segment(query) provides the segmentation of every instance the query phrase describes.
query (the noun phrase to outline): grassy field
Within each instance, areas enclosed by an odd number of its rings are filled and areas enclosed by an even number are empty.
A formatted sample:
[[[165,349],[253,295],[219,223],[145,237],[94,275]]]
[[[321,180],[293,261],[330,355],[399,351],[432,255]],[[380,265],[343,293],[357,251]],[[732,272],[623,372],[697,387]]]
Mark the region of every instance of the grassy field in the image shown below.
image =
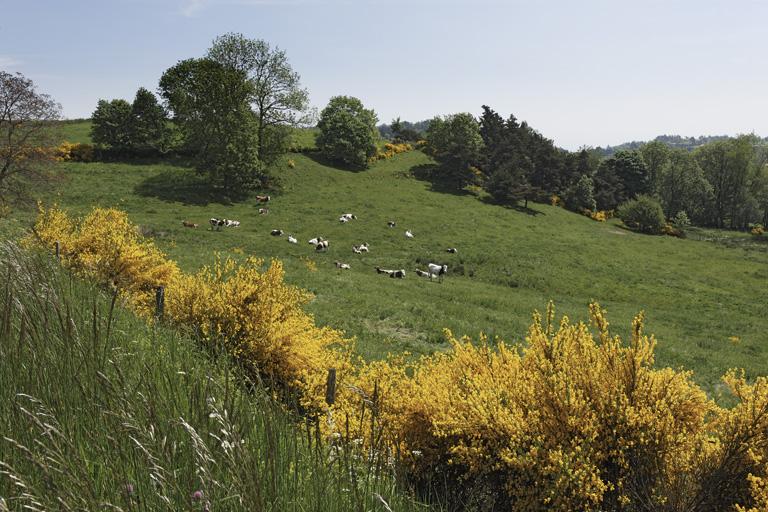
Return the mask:
[[[345,449],[318,444],[313,428],[297,429],[298,419],[274,403],[257,383],[245,388],[241,375],[223,357],[213,358],[199,350],[194,340],[162,328],[155,328],[118,307],[114,309],[108,295],[57,270],[51,256],[35,257],[4,244],[0,248],[0,482],[0,510],[181,510],[338,511],[383,510],[386,502],[395,510],[426,510],[397,489],[387,460],[367,466]]]
[[[438,185],[412,178],[411,170],[431,163],[421,152],[411,152],[382,162],[365,172],[348,172],[325,165],[311,155],[291,154],[296,166],[281,165],[276,171],[282,183],[282,193],[274,193],[269,215],[258,215],[255,200],[230,205],[209,202],[206,186],[187,169],[167,163],[142,164],[102,163],[61,165],[67,181],[52,199],[73,212],[83,213],[95,205],[120,207],[188,272],[212,261],[216,253],[241,258],[248,255],[284,260],[289,281],[312,291],[316,298],[307,306],[319,323],[341,328],[358,340],[358,351],[367,358],[381,358],[389,352],[427,353],[446,348],[441,331],[447,327],[459,335],[485,333],[512,341],[523,341],[532,310],[543,310],[548,300],[554,300],[559,313],[578,319],[586,318],[586,303],[595,298],[606,308],[617,333],[626,334],[632,315],[645,310],[648,330],[659,337],[657,364],[694,369],[696,380],[716,396],[719,377],[729,367],[744,367],[749,375],[768,374],[768,319],[764,313],[768,303],[765,292],[768,246],[745,236],[697,230],[690,240],[639,235],[622,229],[617,222],[599,223],[556,207],[534,204],[528,212],[487,204],[472,195],[440,192]],[[447,263],[451,271],[443,283],[429,282],[410,273],[404,281],[376,274],[374,266],[412,270],[429,262]],[[225,217],[242,221],[239,228],[215,232],[206,229],[209,217]],[[328,254],[317,254],[306,241],[317,234],[332,241]],[[269,230],[278,228],[299,238],[299,245],[288,244],[285,237],[270,237]],[[372,245],[370,254],[354,255],[350,246],[364,241]],[[353,212],[360,218],[345,225],[338,222],[340,213]],[[351,271],[337,271],[334,259],[351,264]],[[182,219],[200,223],[198,230],[181,227]],[[30,217],[16,216],[17,226],[30,222]],[[444,252],[449,245],[459,248],[456,256]],[[411,241],[403,236],[407,228],[416,235]],[[386,227],[389,219],[397,221],[396,229]]]

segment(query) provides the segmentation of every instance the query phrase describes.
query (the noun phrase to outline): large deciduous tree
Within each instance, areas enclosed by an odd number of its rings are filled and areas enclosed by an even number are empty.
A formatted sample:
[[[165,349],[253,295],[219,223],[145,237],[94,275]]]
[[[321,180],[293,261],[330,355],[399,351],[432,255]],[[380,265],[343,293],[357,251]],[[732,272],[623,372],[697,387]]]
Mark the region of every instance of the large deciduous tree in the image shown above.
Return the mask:
[[[195,157],[197,169],[208,176],[212,185],[231,195],[236,195],[261,184],[264,177],[258,151],[256,121],[249,105],[249,99],[253,93],[253,88],[244,71],[232,68],[210,59],[185,59],[166,71],[160,81],[161,94],[174,116],[174,120],[183,132],[186,148]]]
[[[288,128],[307,124],[313,117],[309,111],[308,91],[301,87],[299,74],[293,70],[289,63],[285,52],[277,47],[273,48],[265,41],[256,39],[249,39],[238,33],[229,33],[216,38],[207,53],[207,57],[223,65],[243,72],[251,86],[248,100],[255,115],[255,123],[257,134],[257,156],[263,162],[269,164],[287,150],[290,132]]]
[[[376,141],[378,137],[378,131],[376,127],[377,117],[374,111],[365,108],[359,99],[347,96],[337,96],[330,99],[328,104],[321,113],[318,125],[320,131],[315,142],[324,156],[330,160],[357,168],[367,168],[369,159],[376,154]]]
[[[53,161],[53,153],[50,148],[58,142],[55,138],[54,123],[61,115],[61,107],[48,95],[39,93],[31,80],[18,73],[13,74],[0,70],[0,206],[5,206],[12,201],[27,198],[30,189],[48,181],[51,175],[48,171],[48,164]]]
[[[131,107],[130,136],[130,143],[133,149],[139,151],[164,151],[168,149],[170,134],[168,124],[167,114],[163,106],[158,103],[157,99],[153,93],[142,87],[138,89]]]
[[[483,146],[483,139],[480,132],[480,126],[476,119],[470,113],[459,113],[443,118],[437,117],[432,120],[426,134],[427,150],[440,164],[442,174],[448,181],[452,181],[457,189],[460,189],[472,181],[475,176],[471,167],[476,166],[480,159]]]

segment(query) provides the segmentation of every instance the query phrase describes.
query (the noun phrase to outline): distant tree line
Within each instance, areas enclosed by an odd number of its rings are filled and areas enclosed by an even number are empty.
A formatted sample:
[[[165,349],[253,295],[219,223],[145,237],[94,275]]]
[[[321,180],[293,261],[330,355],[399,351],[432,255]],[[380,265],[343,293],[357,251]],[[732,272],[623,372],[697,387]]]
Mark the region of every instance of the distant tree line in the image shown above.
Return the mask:
[[[697,225],[743,229],[754,223],[765,224],[768,218],[768,144],[753,134],[713,140],[692,151],[671,148],[667,141],[659,140],[644,144],[635,150],[621,150],[605,158],[600,151],[585,149],[573,153],[556,147],[552,141],[512,115],[505,119],[488,106],[484,106],[480,118],[464,113],[432,119],[426,134],[426,150],[440,164],[436,176],[458,189],[470,184],[482,187],[498,203],[510,205],[530,201],[548,201],[555,195],[571,210],[614,210],[629,202],[644,198],[640,204],[632,203],[634,207],[647,209],[651,203],[662,212],[662,219],[684,219]]]
[[[416,122],[403,121],[398,117],[389,124],[382,124],[377,127],[380,135],[383,139],[390,140],[394,142],[414,142],[423,139],[429,126],[431,120],[424,120]]]

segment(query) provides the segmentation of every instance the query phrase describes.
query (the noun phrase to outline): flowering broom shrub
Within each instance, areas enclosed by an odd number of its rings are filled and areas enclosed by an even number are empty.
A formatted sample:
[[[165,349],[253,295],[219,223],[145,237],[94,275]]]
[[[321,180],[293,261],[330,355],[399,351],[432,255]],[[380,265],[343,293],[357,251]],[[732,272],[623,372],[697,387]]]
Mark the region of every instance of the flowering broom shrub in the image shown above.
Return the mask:
[[[151,243],[140,236],[122,211],[97,209],[76,222],[56,208],[41,208],[33,239],[48,248],[60,241],[63,264],[79,274],[112,286],[141,314],[151,318],[154,286],[166,286],[166,319],[179,327],[192,329],[207,343],[223,347],[251,373],[287,390],[309,415],[326,415],[319,426],[325,436],[353,441],[371,457],[397,453],[409,478],[425,490],[435,481],[450,482],[461,500],[476,491],[485,505],[501,510],[623,510],[632,511],[729,510],[756,512],[768,508],[768,378],[761,377],[750,383],[736,370],[723,377],[738,403],[731,409],[717,407],[692,380],[690,372],[654,367],[655,338],[644,335],[642,313],[633,320],[630,341],[611,335],[604,311],[596,304],[590,305],[590,323],[571,323],[565,316],[556,324],[553,306],[549,305],[545,319],[535,314],[524,346],[510,345],[481,337],[478,344],[445,331],[453,349],[409,362],[407,354],[367,363],[352,358],[353,344],[335,329],[318,327],[303,308],[311,295],[285,283],[282,263],[248,259],[244,264],[218,260],[194,274],[184,274]],[[337,394],[331,407],[325,404],[325,381],[328,368],[337,369]]]

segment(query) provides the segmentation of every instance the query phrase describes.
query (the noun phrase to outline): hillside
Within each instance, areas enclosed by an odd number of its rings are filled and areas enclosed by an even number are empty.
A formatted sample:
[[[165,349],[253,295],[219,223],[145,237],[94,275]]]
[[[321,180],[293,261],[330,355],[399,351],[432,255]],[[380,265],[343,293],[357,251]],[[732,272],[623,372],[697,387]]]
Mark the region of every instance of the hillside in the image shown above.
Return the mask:
[[[248,254],[285,261],[288,280],[316,294],[309,308],[319,323],[341,328],[358,339],[358,350],[368,358],[381,358],[389,352],[427,353],[446,348],[441,329],[448,327],[457,334],[477,335],[480,331],[509,340],[522,341],[533,309],[542,310],[551,298],[560,312],[582,319],[585,305],[594,298],[607,308],[618,331],[626,334],[631,317],[640,310],[647,312],[647,329],[660,339],[657,364],[694,369],[697,381],[712,393],[726,368],[745,367],[750,375],[768,374],[765,306],[764,285],[768,254],[764,246],[726,233],[697,232],[701,239],[724,238],[729,244],[638,235],[611,223],[599,223],[556,207],[536,204],[527,212],[487,204],[473,196],[437,192],[431,183],[411,178],[411,169],[431,162],[417,151],[375,164],[371,170],[357,173],[334,169],[306,155],[293,154],[294,170],[283,164],[277,172],[283,184],[282,193],[273,194],[269,215],[260,216],[253,200],[229,206],[208,201],[206,188],[187,169],[169,164],[62,164],[67,181],[53,198],[66,208],[82,214],[93,205],[115,206],[125,210],[187,271],[212,262],[216,252],[241,258]],[[410,271],[431,261],[447,263],[451,272],[442,284],[419,279]],[[224,217],[241,221],[241,227],[217,232],[207,230],[207,218]],[[404,268],[411,274],[403,281],[375,274],[374,267]],[[305,242],[318,234],[332,241],[328,254],[318,254]],[[285,237],[270,237],[269,230],[278,228],[299,238],[299,245],[288,244]],[[372,251],[366,255],[353,255],[351,245],[370,242]],[[355,213],[360,219],[343,225],[336,219],[343,212]],[[334,259],[351,264],[351,271],[336,271]],[[182,227],[181,220],[198,222],[199,230]],[[460,249],[456,256],[443,252],[450,245]],[[402,236],[406,228],[415,232],[413,241]],[[398,221],[395,230],[385,226],[389,219]]]

